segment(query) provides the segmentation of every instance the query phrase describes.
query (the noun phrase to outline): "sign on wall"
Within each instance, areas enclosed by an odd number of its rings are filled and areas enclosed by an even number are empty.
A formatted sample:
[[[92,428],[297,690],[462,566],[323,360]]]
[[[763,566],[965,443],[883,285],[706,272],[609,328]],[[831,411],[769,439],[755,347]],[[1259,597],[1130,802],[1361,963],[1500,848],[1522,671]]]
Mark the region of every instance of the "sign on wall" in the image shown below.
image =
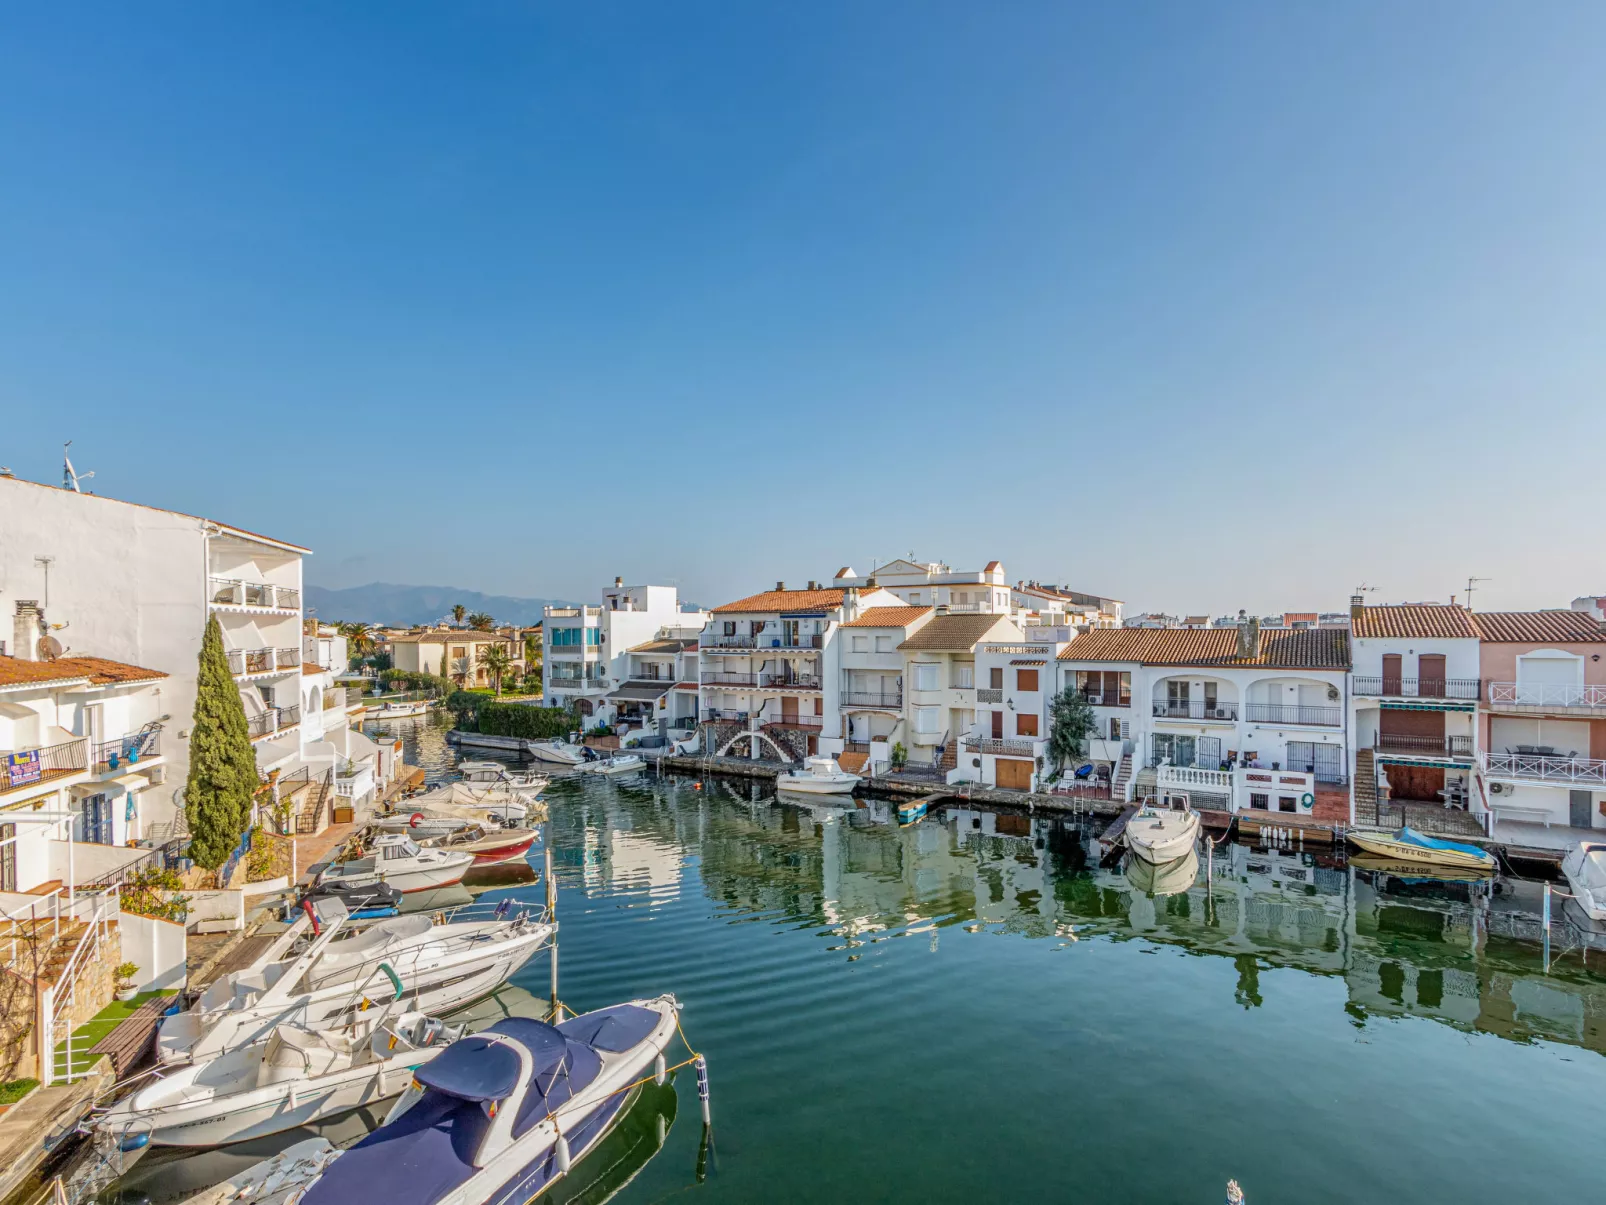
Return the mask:
[[[3,765],[6,784],[10,788],[42,781],[42,772],[39,749],[5,755]]]

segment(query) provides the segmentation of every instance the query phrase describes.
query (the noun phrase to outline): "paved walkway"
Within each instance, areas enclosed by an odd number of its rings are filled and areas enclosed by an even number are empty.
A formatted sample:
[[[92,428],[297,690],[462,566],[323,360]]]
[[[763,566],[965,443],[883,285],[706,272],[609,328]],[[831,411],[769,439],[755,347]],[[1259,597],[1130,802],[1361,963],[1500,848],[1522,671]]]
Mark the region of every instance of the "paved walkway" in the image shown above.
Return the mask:
[[[1606,840],[1606,830],[1575,828],[1557,824],[1547,827],[1540,823],[1497,820],[1493,839],[1497,842],[1514,847],[1569,851],[1581,840]]]

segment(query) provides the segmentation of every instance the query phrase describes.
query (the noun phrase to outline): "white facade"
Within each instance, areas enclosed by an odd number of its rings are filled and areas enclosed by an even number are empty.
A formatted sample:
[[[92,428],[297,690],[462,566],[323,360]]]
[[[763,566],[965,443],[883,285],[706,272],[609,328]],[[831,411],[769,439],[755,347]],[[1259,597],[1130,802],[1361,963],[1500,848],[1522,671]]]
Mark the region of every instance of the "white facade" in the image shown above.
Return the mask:
[[[327,624],[318,624],[309,620],[306,624],[303,642],[303,657],[304,663],[318,666],[336,675],[345,674],[350,666],[351,660],[347,639],[335,626]]]
[[[1089,594],[1035,581],[1016,582],[1011,592],[1011,600],[1019,621],[1029,625],[1068,626],[1081,630],[1121,627],[1124,614],[1124,604],[1121,600]]]
[[[877,568],[861,578],[849,567],[844,567],[830,585],[837,588],[857,587],[865,597],[875,588],[887,591],[903,602],[917,606],[945,606],[950,613],[980,612],[1009,614],[1012,609],[1010,587],[1002,565],[996,561],[989,562],[983,569],[974,571],[955,570],[940,562],[923,563],[899,558]]]

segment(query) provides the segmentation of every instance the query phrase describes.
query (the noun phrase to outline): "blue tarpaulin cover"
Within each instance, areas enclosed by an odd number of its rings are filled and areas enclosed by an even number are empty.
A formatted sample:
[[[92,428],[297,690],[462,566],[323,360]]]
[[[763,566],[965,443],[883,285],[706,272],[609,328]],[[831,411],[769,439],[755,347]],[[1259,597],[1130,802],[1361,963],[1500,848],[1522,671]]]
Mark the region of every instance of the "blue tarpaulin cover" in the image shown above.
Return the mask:
[[[658,1022],[659,1014],[635,1005],[623,1004],[582,1015],[561,1023],[558,1027],[567,1037],[605,1051],[622,1052],[636,1045],[650,1034]]]
[[[1486,851],[1474,845],[1432,838],[1426,836],[1407,826],[1400,830],[1397,838],[1400,842],[1416,845],[1422,848],[1461,852],[1481,858],[1491,857]]]

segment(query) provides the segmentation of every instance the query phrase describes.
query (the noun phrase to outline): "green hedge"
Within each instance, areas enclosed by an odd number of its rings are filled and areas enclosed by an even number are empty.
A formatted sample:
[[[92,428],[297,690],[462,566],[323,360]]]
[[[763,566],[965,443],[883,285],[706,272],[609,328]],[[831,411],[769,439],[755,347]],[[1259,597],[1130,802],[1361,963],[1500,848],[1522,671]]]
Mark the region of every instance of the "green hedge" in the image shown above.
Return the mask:
[[[497,702],[491,697],[458,690],[447,699],[447,706],[453,712],[458,728],[487,734],[537,740],[565,736],[575,729],[575,718],[568,709],[535,707],[513,703]]]

